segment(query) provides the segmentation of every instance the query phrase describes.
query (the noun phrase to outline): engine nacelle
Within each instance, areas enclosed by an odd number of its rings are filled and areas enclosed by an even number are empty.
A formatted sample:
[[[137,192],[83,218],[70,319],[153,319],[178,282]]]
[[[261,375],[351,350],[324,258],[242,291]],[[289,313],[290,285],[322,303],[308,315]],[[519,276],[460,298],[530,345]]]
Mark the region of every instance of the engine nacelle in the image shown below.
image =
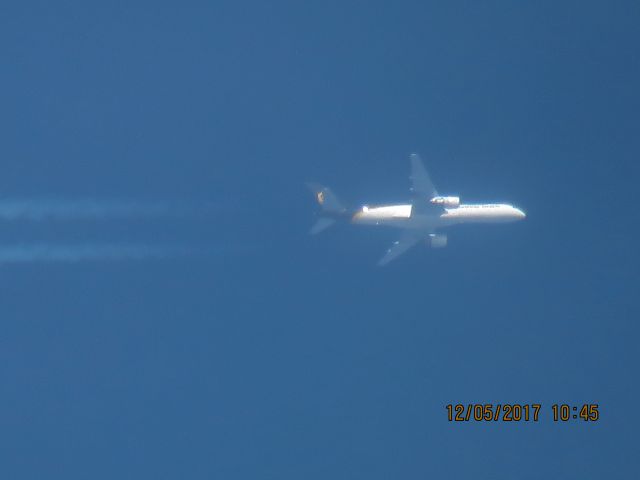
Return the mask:
[[[447,246],[447,235],[443,234],[430,234],[427,240],[427,241],[431,247],[432,248],[443,248]]]
[[[430,202],[436,205],[440,205],[446,208],[457,208],[460,204],[460,197],[452,196],[447,196],[445,197],[439,196],[431,199]]]

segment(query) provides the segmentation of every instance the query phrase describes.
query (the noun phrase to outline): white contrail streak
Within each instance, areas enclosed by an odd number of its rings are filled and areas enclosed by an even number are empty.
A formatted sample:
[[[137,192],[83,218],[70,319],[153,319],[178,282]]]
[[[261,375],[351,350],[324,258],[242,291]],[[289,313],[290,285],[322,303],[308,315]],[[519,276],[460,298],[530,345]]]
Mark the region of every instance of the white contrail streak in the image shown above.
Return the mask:
[[[45,262],[71,263],[85,261],[108,261],[158,259],[205,255],[212,253],[201,249],[172,246],[117,244],[89,244],[71,245],[36,244],[32,245],[0,245],[0,264],[17,264]]]
[[[6,199],[0,200],[0,220],[26,220],[37,221],[54,219],[65,220],[102,219],[113,218],[118,219],[130,219],[148,217],[159,217],[173,215],[183,215],[192,213],[200,209],[189,208],[185,205],[181,206],[166,202],[147,202],[124,200],[67,199]],[[209,210],[210,205],[204,207]]]

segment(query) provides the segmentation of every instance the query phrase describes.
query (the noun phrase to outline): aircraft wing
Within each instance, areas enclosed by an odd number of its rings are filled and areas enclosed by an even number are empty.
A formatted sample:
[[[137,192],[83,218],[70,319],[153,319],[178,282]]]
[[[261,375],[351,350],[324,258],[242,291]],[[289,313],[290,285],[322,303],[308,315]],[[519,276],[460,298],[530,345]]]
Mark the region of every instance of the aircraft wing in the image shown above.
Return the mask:
[[[434,197],[438,196],[436,189],[432,182],[430,177],[419,155],[414,153],[410,155],[411,167],[411,172],[410,179],[412,184],[411,189],[415,196],[421,198],[426,201],[428,201]]]
[[[437,191],[419,155],[414,153],[410,155],[411,167],[411,172],[410,179],[412,184],[411,189],[414,197],[412,203],[412,217],[414,214],[421,215],[431,215],[442,212],[442,208],[434,205],[429,202],[433,197],[439,196]]]
[[[420,241],[421,237],[417,236],[415,232],[405,232],[399,240],[395,241],[378,263],[379,266],[384,266],[404,253]]]

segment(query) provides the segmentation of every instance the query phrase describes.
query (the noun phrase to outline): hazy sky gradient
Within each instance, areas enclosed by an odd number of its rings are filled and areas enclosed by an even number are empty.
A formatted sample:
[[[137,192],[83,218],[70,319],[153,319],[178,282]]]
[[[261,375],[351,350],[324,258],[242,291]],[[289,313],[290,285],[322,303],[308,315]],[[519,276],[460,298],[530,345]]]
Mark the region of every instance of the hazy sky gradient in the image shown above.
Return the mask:
[[[0,106],[1,198],[130,198],[218,204],[210,218],[93,219],[2,222],[2,245],[171,244],[213,245],[228,254],[193,258],[6,265],[0,266],[0,464],[6,478],[376,479],[381,478],[631,478],[640,466],[634,403],[638,396],[638,212],[640,68],[638,2],[187,2],[66,3],[18,2],[0,7],[0,49],[4,64]],[[315,207],[304,181],[328,183],[346,204],[408,200],[409,152],[421,153],[441,194],[459,194],[464,201],[509,201],[529,215],[518,224],[452,228],[447,250],[416,249],[383,270],[374,265],[394,239],[393,232],[337,228],[309,238]],[[452,424],[446,421],[446,403],[544,403],[540,423]],[[554,403],[599,402],[602,420],[595,424],[553,424],[549,407]]]

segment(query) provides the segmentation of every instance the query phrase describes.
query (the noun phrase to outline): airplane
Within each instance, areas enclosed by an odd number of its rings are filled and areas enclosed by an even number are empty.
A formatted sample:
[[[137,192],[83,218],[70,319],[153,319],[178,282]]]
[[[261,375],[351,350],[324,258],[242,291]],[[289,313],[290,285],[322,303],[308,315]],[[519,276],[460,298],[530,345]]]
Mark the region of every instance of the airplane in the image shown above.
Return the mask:
[[[308,185],[314,193],[321,210],[319,218],[310,231],[314,236],[332,225],[338,220],[350,220],[352,224],[393,227],[400,230],[398,238],[379,261],[378,265],[383,266],[395,259],[423,240],[432,248],[442,248],[447,246],[447,234],[437,233],[441,229],[455,224],[470,223],[502,223],[523,220],[526,216],[523,211],[509,204],[461,204],[459,196],[443,196],[439,195],[418,154],[410,154],[411,172],[410,178],[413,197],[411,203],[405,204],[374,206],[366,205],[355,211],[345,208],[329,188],[310,183]]]

